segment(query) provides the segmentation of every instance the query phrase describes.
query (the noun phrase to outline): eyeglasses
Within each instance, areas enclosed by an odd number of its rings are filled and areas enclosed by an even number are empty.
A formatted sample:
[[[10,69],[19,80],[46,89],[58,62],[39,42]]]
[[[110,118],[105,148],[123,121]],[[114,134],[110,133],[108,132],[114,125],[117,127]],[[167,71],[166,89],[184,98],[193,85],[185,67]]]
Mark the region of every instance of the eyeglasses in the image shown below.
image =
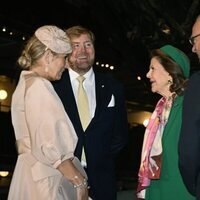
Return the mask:
[[[189,41],[191,45],[194,45],[194,39],[199,36],[200,36],[200,34],[198,34],[194,36],[189,38]]]

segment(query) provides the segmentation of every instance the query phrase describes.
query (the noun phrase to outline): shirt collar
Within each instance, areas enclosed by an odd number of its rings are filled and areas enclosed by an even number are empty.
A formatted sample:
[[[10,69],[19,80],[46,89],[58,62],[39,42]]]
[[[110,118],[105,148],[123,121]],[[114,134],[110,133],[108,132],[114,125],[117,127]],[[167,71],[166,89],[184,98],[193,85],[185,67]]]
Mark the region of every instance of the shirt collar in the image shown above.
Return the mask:
[[[86,73],[82,76],[84,76],[86,80],[91,80],[94,75],[94,73],[93,68],[89,68],[91,69]],[[79,74],[70,68],[68,69],[69,71],[69,73],[71,81],[74,81],[79,75]]]

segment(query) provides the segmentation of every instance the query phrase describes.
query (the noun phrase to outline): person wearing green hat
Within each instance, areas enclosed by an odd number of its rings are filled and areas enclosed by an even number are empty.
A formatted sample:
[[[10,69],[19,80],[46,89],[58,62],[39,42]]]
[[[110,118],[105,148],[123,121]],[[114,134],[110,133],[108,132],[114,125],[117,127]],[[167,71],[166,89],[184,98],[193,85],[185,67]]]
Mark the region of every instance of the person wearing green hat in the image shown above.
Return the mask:
[[[145,131],[141,157],[141,162],[138,175],[139,177],[137,191],[137,199],[158,200],[191,200],[195,199],[187,190],[182,180],[178,166],[178,144],[180,131],[182,120],[182,107],[183,97],[190,71],[190,63],[188,57],[180,50],[170,45],[166,45],[159,49],[156,49],[151,52],[151,58],[149,70],[146,76],[150,79],[152,93],[159,93],[162,97],[158,102],[149,120],[149,122]]]
[[[196,72],[190,77],[184,99],[183,106],[183,120],[180,137],[179,144],[179,166],[182,177],[185,184],[189,192],[194,195],[196,199],[200,200],[200,92],[199,94],[200,86],[200,72]],[[192,51],[197,54],[200,61],[200,14],[196,19],[194,24],[192,28],[192,32],[191,36],[189,40],[192,46]]]

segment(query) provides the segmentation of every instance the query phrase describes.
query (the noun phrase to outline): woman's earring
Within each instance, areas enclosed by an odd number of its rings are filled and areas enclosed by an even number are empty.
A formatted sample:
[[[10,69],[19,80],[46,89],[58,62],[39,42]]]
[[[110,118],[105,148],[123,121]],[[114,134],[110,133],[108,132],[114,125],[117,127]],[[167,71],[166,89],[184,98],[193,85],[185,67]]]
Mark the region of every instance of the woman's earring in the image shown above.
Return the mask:
[[[172,81],[170,80],[168,80],[168,84],[172,84]]]

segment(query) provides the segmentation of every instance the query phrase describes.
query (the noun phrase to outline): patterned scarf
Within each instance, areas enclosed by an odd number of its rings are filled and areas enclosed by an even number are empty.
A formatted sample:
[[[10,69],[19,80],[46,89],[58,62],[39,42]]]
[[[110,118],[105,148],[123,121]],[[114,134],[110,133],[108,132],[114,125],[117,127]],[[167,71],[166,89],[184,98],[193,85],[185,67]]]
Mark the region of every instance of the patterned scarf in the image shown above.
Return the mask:
[[[137,192],[137,197],[140,198],[145,198],[145,190],[150,184],[150,180],[153,179],[157,179],[160,177],[160,173],[162,158],[162,134],[170,112],[171,106],[166,100],[166,98],[162,97],[158,102],[153,113],[152,114],[147,127],[145,131],[143,144],[140,167],[138,175],[139,177]]]

